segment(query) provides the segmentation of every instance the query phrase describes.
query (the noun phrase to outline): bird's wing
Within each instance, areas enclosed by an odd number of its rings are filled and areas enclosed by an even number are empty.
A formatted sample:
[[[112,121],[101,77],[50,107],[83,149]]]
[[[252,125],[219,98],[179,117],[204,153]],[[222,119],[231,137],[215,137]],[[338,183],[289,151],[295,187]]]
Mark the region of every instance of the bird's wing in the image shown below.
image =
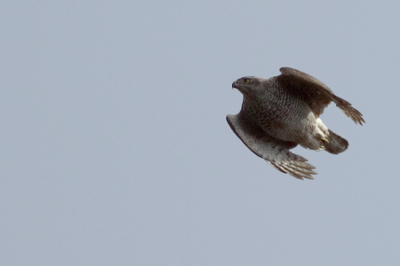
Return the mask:
[[[276,78],[284,88],[290,92],[308,103],[315,114],[318,116],[322,113],[325,107],[332,101],[349,117],[356,123],[361,125],[365,122],[360,112],[351,106],[351,104],[343,99],[337,96],[323,83],[317,79],[305,73],[298,70],[286,67],[280,68],[281,75]]]
[[[266,160],[270,165],[284,173],[289,174],[299,179],[307,178],[309,179],[313,179],[312,174],[318,174],[312,170],[316,168],[308,163],[306,159],[289,151],[291,149],[297,146],[297,144],[292,142],[282,141],[270,136],[259,127],[250,122],[242,113],[235,115],[227,115],[227,122],[235,133],[250,150],[260,157]]]

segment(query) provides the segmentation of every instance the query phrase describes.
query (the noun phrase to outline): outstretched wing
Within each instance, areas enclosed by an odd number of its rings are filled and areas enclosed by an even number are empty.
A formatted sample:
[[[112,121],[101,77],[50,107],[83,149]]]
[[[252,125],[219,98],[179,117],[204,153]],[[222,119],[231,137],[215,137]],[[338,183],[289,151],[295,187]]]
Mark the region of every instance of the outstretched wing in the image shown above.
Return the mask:
[[[305,73],[298,70],[286,67],[280,69],[282,74],[276,78],[280,82],[285,89],[308,103],[315,114],[319,116],[327,105],[332,101],[349,117],[356,123],[361,125],[365,122],[360,112],[351,106],[351,104],[337,96],[323,83],[315,78]]]
[[[299,179],[307,178],[309,179],[313,179],[312,174],[318,174],[312,170],[316,168],[308,163],[306,159],[289,151],[291,149],[297,146],[297,143],[284,141],[279,140],[267,134],[259,127],[250,122],[250,120],[246,118],[244,114],[240,113],[236,115],[228,115],[227,118],[228,123],[235,133],[250,150],[260,157],[266,160],[270,165],[284,173],[289,174]]]

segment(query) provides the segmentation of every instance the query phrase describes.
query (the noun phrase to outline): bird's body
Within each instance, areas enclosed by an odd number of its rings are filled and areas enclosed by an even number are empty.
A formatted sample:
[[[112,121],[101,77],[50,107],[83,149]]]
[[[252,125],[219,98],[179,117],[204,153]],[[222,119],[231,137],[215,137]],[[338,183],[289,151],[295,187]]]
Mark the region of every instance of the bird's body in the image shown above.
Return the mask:
[[[326,106],[332,101],[357,123],[364,122],[362,115],[347,102],[335,95],[326,85],[314,78],[300,71],[289,68],[281,68],[282,75],[266,79],[254,77],[244,77],[234,82],[232,86],[242,92],[244,98],[242,108],[239,114],[227,116],[228,124],[249,149],[266,160],[273,166],[279,170],[301,179],[306,178],[312,178],[311,174],[315,174],[313,165],[307,164],[305,159],[288,151],[299,145],[314,150],[325,150],[335,155],[347,149],[348,142],[328,129],[319,118]]]
[[[285,94],[282,88],[276,84],[275,80],[263,80],[262,86],[267,86],[268,89],[257,95],[247,96],[242,108],[243,112],[244,112],[254,119],[254,120],[265,132],[274,137],[282,140],[299,142],[300,139],[304,137],[305,132],[301,132],[312,122],[316,119],[309,106],[305,102],[298,99],[294,96],[289,94]],[[278,95],[283,95],[286,97],[275,97]]]

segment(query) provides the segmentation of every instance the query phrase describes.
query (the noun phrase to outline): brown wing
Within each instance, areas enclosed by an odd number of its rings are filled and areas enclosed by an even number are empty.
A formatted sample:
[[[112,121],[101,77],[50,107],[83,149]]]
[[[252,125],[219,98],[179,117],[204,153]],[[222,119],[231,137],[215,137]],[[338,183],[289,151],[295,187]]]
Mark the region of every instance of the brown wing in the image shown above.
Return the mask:
[[[280,69],[282,74],[276,78],[285,89],[308,103],[315,114],[318,116],[322,114],[325,107],[332,101],[349,117],[356,123],[361,125],[365,122],[360,112],[351,106],[351,104],[343,99],[335,95],[325,84],[313,77],[305,73],[298,70],[286,67]]]
[[[227,121],[233,131],[251,151],[268,162],[272,166],[280,171],[291,175],[299,179],[307,178],[309,179],[313,179],[312,175],[318,174],[312,170],[316,168],[308,163],[306,159],[289,151],[291,149],[297,146],[297,144],[292,142],[282,141],[270,136],[259,127],[253,124],[241,113],[234,115],[227,115]]]

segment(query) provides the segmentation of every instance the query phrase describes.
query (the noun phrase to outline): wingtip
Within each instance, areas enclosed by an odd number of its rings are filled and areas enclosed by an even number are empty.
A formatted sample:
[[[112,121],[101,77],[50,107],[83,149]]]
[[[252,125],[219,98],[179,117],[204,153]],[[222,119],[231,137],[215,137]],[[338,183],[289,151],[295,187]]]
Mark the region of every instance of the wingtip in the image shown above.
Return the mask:
[[[315,169],[315,167],[308,163],[302,162],[285,162],[281,163],[271,162],[267,161],[268,163],[278,170],[282,172],[290,175],[298,179],[304,180],[302,179],[306,178],[312,180],[314,179],[312,175],[317,175],[317,172],[316,172],[311,169]]]
[[[366,123],[360,112],[356,109],[348,102],[341,98],[337,97],[336,101],[337,99],[336,105],[344,112],[346,116],[350,117],[356,124],[360,124],[361,126]]]

